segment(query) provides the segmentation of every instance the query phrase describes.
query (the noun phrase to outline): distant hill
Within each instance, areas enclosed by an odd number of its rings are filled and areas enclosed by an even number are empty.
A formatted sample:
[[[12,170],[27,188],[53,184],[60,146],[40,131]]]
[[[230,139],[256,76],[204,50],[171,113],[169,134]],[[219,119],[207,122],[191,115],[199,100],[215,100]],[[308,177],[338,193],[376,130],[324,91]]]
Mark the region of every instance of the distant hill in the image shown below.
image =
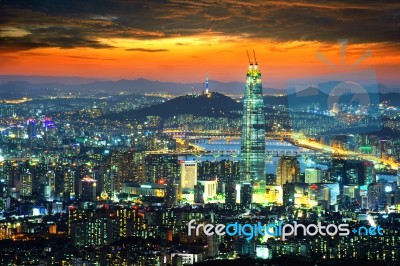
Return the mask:
[[[0,75],[0,84],[9,82],[22,81],[28,82],[34,84],[56,83],[61,84],[82,84],[94,82],[99,81],[105,81],[108,79],[100,78],[88,78],[84,77],[64,76],[41,76],[31,75],[27,76],[23,75]]]
[[[204,90],[204,82],[192,83],[164,82],[158,81],[153,81],[141,78],[133,80],[122,79],[117,81],[94,79],[90,79],[70,77],[51,77],[0,75],[0,97],[6,99],[10,98],[27,97],[55,96],[61,91],[66,92],[79,93],[83,94],[92,92],[101,93],[106,93],[110,95],[115,95],[122,91],[139,94],[165,92],[175,94],[184,94],[193,92],[200,93]],[[210,91],[218,92],[226,94],[243,94],[245,83],[241,82],[222,82],[210,79],[209,83]],[[263,91],[267,94],[278,94],[283,92],[279,90],[264,87]],[[13,94],[14,89],[18,90]]]
[[[131,80],[123,79],[115,81],[100,79],[72,77],[56,77],[34,76],[0,75],[0,99],[15,99],[23,97],[36,98],[40,98],[43,96],[56,96],[60,94],[69,92],[83,96],[86,95],[117,95],[121,92],[132,94],[161,93],[161,92],[181,95],[193,92],[200,93],[204,90],[204,82],[190,83],[166,82],[148,80],[142,78]],[[210,79],[209,84],[210,91],[225,94],[243,95],[245,84],[244,82],[222,82]],[[318,84],[318,90],[324,94],[329,94],[330,90],[340,82],[337,81],[331,81]],[[270,96],[274,96],[286,94],[287,90],[279,90],[263,86],[263,94]],[[389,88],[379,83],[377,87],[380,94],[400,93],[400,89]]]
[[[213,92],[209,94],[191,95],[180,96],[160,104],[144,108],[141,109],[106,115],[100,118],[104,119],[123,120],[136,118],[139,119],[148,116],[159,116],[163,118],[166,118],[182,114],[190,114],[198,116],[221,117],[239,117],[238,111],[242,109],[242,104],[220,93]]]

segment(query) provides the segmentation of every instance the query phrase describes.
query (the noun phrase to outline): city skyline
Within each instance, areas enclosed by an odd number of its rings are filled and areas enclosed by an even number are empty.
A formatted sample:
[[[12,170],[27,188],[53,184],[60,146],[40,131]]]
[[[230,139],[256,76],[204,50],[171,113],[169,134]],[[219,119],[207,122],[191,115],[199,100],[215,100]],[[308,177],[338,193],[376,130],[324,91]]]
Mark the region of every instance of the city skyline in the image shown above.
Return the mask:
[[[368,50],[373,55],[357,67],[375,69],[379,83],[398,88],[398,52],[399,45],[397,24],[399,5],[389,0],[380,4],[336,1],[328,3],[305,1],[274,1],[261,4],[256,2],[222,1],[217,4],[209,1],[173,1],[162,3],[135,1],[131,4],[116,0],[109,2],[78,4],[71,2],[43,3],[39,2],[23,3],[2,1],[2,11],[0,52],[1,60],[0,69],[2,74],[23,75],[77,76],[117,80],[124,79],[146,78],[152,80],[188,82],[201,81],[207,71],[214,79],[224,81],[240,81],[246,49],[255,49],[262,63],[261,70],[269,74],[263,80],[271,88],[284,89],[288,79],[327,74],[340,71],[340,67],[330,67],[316,58],[316,53],[321,52],[337,66],[341,65],[340,51],[337,40],[347,39],[346,67],[355,62]]]
[[[305,0],[250,1],[232,0],[157,0],[19,1],[3,0],[0,4],[0,265],[131,266],[151,265],[168,266],[197,265],[302,265],[307,266],[350,265],[398,266],[400,261],[400,124],[399,38],[400,4],[387,0],[381,2],[336,0],[329,2]]]

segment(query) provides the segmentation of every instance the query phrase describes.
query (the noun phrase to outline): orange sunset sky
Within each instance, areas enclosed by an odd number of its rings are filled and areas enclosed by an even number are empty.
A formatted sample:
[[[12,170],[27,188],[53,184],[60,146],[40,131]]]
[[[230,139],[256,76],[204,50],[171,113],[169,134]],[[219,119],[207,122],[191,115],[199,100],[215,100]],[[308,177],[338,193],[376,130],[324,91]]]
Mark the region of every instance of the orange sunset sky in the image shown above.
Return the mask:
[[[335,73],[339,71],[358,70],[367,68],[375,70],[379,83],[399,88],[400,60],[400,4],[396,1],[328,1],[282,1],[172,1],[133,1],[113,0],[79,1],[4,1],[0,2],[0,75],[9,75],[74,76],[113,79],[135,79],[140,77],[152,80],[184,82],[202,82],[207,71],[211,79],[222,81],[243,81],[248,63],[246,49],[255,50],[262,71],[264,86],[282,89],[288,79]],[[338,39],[347,39],[346,57],[343,67]],[[331,61],[332,66],[323,61],[321,54]],[[360,58],[365,58],[351,68]]]

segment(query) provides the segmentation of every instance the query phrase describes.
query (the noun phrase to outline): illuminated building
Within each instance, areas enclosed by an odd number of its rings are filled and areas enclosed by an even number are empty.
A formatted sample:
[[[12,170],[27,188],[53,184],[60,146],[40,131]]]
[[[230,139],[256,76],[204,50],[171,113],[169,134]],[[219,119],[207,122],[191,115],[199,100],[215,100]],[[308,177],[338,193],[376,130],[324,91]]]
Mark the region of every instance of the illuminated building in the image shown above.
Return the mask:
[[[204,186],[200,185],[202,184],[199,184],[195,185],[195,187],[194,194],[195,192],[194,198],[194,202],[197,203],[204,203]]]
[[[283,193],[283,203],[286,205],[294,205],[304,198],[305,197],[307,197],[309,190],[309,185],[304,183],[286,183],[282,185]],[[297,202],[294,201],[297,199]]]
[[[397,172],[397,186],[400,187],[400,167],[399,165]]]
[[[148,196],[161,197],[165,197],[166,193],[166,186],[164,185],[159,184],[155,183],[146,183],[142,184],[134,183],[124,183],[123,186],[122,192],[127,194],[131,196]]]
[[[343,185],[369,185],[375,181],[374,163],[367,161],[352,160],[336,159],[332,160],[332,168],[331,181],[338,182]]]
[[[34,138],[36,138],[37,131],[36,126],[36,121],[33,119],[28,119],[27,122],[27,131],[28,137],[30,140]]]
[[[265,187],[266,193],[265,191],[266,197],[266,203],[270,204],[274,204],[281,205],[283,202],[283,191],[281,186],[277,185],[266,185]]]
[[[97,181],[92,178],[93,177],[86,176],[80,180],[79,187],[79,196],[82,201],[96,201],[96,193]]]
[[[112,223],[111,219],[110,219],[108,210],[76,210],[78,209],[72,210],[70,208],[69,227],[69,235],[72,243],[77,246],[102,245],[110,243],[115,239],[111,233]]]
[[[115,249],[109,248],[109,251],[103,252],[102,253],[103,258],[102,256],[100,263],[100,265],[113,265],[126,266],[131,265],[129,258],[129,253],[127,250]]]
[[[390,149],[388,148],[389,146],[388,139],[380,139],[379,142],[379,146],[380,158],[383,159],[388,159],[388,157],[391,153]]]
[[[8,208],[7,205],[7,200],[8,184],[7,185],[4,179],[0,179],[0,211],[5,209]]]
[[[208,180],[206,181],[198,181],[197,183],[203,187],[203,196],[204,202],[206,202],[210,199],[214,198],[217,194],[217,180]]]
[[[253,256],[255,252],[255,239],[253,238],[249,240],[247,240],[242,236],[235,240],[234,247],[234,252],[242,256]]]
[[[359,198],[360,194],[360,187],[357,185],[344,185],[343,187],[342,194],[345,196],[349,197],[351,199],[355,199]]]
[[[322,170],[319,168],[306,168],[305,171],[305,183],[309,184],[312,183],[317,183],[321,182],[322,176]]]
[[[364,184],[362,184],[367,186],[372,183],[376,181],[375,179],[376,175],[375,174],[374,163],[369,161],[365,161],[363,162],[364,170],[364,177],[365,175]]]
[[[173,175],[170,175],[166,177],[166,187],[165,202],[167,206],[173,206],[177,204],[179,196],[179,183],[176,182],[176,180]]]
[[[371,183],[368,187],[368,209],[373,210],[375,210],[379,208],[379,204],[380,204],[384,197],[384,192],[385,192],[384,188],[384,184],[381,182],[377,182],[375,183]]]
[[[63,192],[63,196],[65,201],[69,201],[70,199],[75,197],[75,172],[69,169],[64,173]]]
[[[44,185],[44,198],[47,200],[52,201],[55,196],[55,175],[54,171],[48,171],[45,176]]]
[[[45,132],[50,132],[54,129],[56,129],[56,127],[54,123],[51,118],[45,117],[43,117],[42,122],[43,127]]]
[[[194,190],[194,187],[197,183],[197,162],[193,161],[183,161],[185,162],[181,162],[181,166],[180,185],[180,192],[183,193],[187,193]]]
[[[342,183],[346,176],[346,171],[345,167],[346,163],[346,160],[342,159],[333,159],[332,162],[332,167],[330,181]]]
[[[133,221],[133,212],[132,208],[121,207],[117,207],[111,216],[113,218],[112,223],[113,221],[113,230],[115,235],[114,238],[119,239],[117,238],[127,237],[132,235]]]
[[[204,161],[198,164],[198,178],[204,180],[217,177],[218,179],[218,185],[217,192],[226,192],[226,186],[232,182],[231,186],[235,186],[234,184],[240,180],[240,164],[238,161],[226,160],[221,160],[219,161],[213,161],[215,162],[208,161]]]
[[[362,161],[358,161],[348,160],[347,159],[345,168],[346,170],[346,175],[344,181],[343,179],[343,184],[348,185],[364,185],[365,181],[364,169],[364,165]]]
[[[340,193],[339,188],[339,184],[337,183],[316,183],[310,185],[309,193],[310,197],[311,200],[315,201],[320,205],[325,206],[325,208],[329,208],[329,206],[336,205],[338,201],[338,197]]]
[[[118,151],[112,152],[110,164],[111,168],[109,173],[107,173],[107,179],[105,183],[106,192],[110,195],[112,194],[111,188],[115,188],[115,191],[120,192],[122,188],[124,182],[143,182],[143,153],[139,152],[134,152],[133,150],[129,150],[124,152]]]
[[[240,203],[241,203],[243,207],[249,207],[252,202],[253,198],[252,191],[253,191],[251,183],[242,183],[240,189]]]
[[[0,117],[10,118],[14,116],[15,116],[15,109],[13,104],[0,104]]]
[[[228,206],[232,207],[236,202],[236,191],[235,186],[236,186],[234,178],[232,178],[232,180],[227,179],[229,180],[226,182],[225,183],[225,204]]]
[[[265,154],[265,126],[264,105],[261,79],[261,75],[256,58],[254,58],[254,62],[249,60],[249,68],[247,72],[243,108],[242,124],[241,147],[241,165],[240,169],[242,182],[250,182],[262,180],[264,179],[265,164],[264,162]]]
[[[270,259],[271,257],[270,251],[268,247],[265,245],[257,245],[256,248],[256,257],[262,259]]]
[[[47,149],[57,149],[58,147],[58,137],[59,137],[57,128],[51,118],[45,117],[43,117],[42,122],[43,129],[43,133],[45,144]]]
[[[175,182],[177,182],[180,175],[180,166],[178,160],[178,155],[174,154],[147,154],[144,160],[144,164],[145,181],[147,182],[154,183],[158,178],[162,177],[166,178],[171,176],[175,178]]]
[[[202,262],[203,260],[203,255],[201,254],[197,254],[179,253],[172,253],[171,256],[173,263],[173,265],[192,265],[195,263]]]
[[[29,172],[29,171],[25,171],[27,172],[22,173],[21,178],[21,188],[20,190],[21,196],[25,197],[29,197],[32,196],[32,173]]]
[[[282,156],[279,160],[278,162],[276,175],[277,185],[281,185],[282,186],[287,183],[293,183],[300,182],[300,166],[299,162],[296,157],[288,156]]]

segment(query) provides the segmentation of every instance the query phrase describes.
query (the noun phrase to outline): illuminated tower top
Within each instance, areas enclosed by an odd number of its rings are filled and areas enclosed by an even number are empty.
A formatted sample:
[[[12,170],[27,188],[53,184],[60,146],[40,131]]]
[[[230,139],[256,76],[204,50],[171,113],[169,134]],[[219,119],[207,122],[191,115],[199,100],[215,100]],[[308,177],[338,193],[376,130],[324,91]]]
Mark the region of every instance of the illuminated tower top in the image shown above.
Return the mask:
[[[253,60],[251,60],[249,54],[247,50],[247,54],[249,62],[249,67],[247,73],[247,79],[246,81],[251,83],[252,85],[256,85],[261,84],[261,73],[259,68],[258,67],[258,62],[255,55],[255,51],[253,49]],[[257,93],[261,93],[262,95],[262,90],[261,90]],[[261,89],[261,86],[253,86],[256,87],[260,87]],[[249,88],[252,86],[248,86]]]
[[[209,84],[208,77],[208,73],[206,74],[205,89],[205,94],[208,94],[209,92]]]

